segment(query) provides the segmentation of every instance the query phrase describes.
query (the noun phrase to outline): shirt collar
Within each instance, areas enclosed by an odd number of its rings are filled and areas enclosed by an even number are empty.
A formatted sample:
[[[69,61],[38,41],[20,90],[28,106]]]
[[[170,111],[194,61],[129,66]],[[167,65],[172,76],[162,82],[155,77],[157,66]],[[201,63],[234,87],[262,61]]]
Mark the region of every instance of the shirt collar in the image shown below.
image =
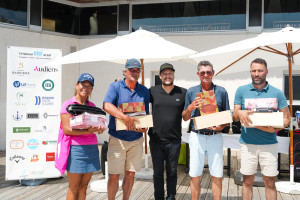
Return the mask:
[[[261,91],[261,92],[266,91],[264,92],[268,91],[269,87],[268,81],[266,81],[266,85]],[[250,83],[250,91],[253,91],[257,90],[253,85],[253,83]]]

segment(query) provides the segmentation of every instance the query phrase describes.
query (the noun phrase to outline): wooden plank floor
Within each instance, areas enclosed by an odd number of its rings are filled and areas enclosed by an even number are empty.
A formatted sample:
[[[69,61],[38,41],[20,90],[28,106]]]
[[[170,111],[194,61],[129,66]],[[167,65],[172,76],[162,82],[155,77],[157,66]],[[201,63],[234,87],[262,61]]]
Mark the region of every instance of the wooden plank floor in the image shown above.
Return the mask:
[[[50,179],[44,184],[39,186],[23,186],[19,184],[19,181],[5,181],[5,151],[0,151],[0,200],[37,200],[46,199],[48,200],[65,199],[68,186],[68,181],[66,175],[62,178]],[[232,150],[231,155],[231,173],[228,177],[225,169],[224,172],[222,193],[222,200],[226,199],[231,200],[241,199],[242,193],[242,187],[234,184],[233,174],[236,169],[239,169],[240,165],[240,155],[238,150]],[[132,191],[130,199],[135,200],[139,200],[154,199],[154,192],[152,180],[136,179]],[[185,165],[178,165],[178,172],[177,195],[176,200],[186,200],[191,199],[190,186],[190,177],[185,171]],[[200,200],[212,200],[211,181],[208,169],[204,169],[204,173],[201,182],[201,191]],[[265,187],[254,187],[254,193],[253,200],[261,200],[265,199]],[[107,199],[107,194],[94,192],[88,188],[87,193],[87,199],[91,200],[94,199]],[[278,200],[300,200],[300,195],[292,195],[280,193],[278,192]],[[282,154],[282,169],[288,169],[288,155]],[[91,181],[100,180],[105,178],[101,172],[95,172]],[[288,174],[282,174],[280,181],[288,181],[289,179]],[[227,150],[224,150],[224,164],[227,165]],[[116,199],[122,199],[122,191],[118,191]],[[149,157],[149,164],[151,168],[151,157]]]

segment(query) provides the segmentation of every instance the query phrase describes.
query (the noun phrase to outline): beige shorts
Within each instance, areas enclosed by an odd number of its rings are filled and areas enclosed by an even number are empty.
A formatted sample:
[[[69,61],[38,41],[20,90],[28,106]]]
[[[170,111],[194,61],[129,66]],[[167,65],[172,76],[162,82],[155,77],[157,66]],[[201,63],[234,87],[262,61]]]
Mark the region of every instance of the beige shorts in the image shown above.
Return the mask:
[[[244,175],[251,175],[256,174],[257,170],[258,162],[260,165],[261,171],[264,176],[268,176],[273,177],[278,175],[278,144],[264,145],[241,144],[240,144],[241,150],[241,167],[240,172]]]
[[[139,138],[138,140],[132,141],[127,141],[121,140],[110,135],[109,137],[108,152],[107,156],[108,164],[108,173],[111,174],[123,174],[125,170],[135,172],[140,170],[141,168],[143,153],[143,137]]]

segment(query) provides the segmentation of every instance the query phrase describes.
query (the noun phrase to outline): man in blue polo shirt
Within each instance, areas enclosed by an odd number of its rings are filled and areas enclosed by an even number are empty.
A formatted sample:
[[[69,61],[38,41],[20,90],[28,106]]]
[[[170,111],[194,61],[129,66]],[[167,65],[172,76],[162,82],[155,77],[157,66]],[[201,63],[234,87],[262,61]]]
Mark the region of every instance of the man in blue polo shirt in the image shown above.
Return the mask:
[[[260,164],[261,171],[263,175],[263,179],[265,184],[265,189],[266,199],[277,199],[277,193],[275,185],[275,178],[278,174],[277,165],[278,147],[276,135],[276,131],[280,130],[273,127],[259,127],[249,128],[249,125],[253,123],[247,114],[254,112],[248,110],[248,103],[246,106],[245,101],[249,102],[259,98],[264,98],[264,101],[269,101],[274,102],[274,98],[277,99],[277,104],[274,109],[278,110],[284,114],[284,127],[288,126],[290,121],[290,115],[286,99],[282,91],[268,84],[266,77],[268,73],[267,64],[265,60],[260,58],[257,58],[251,62],[250,75],[251,73],[252,83],[242,86],[238,88],[235,95],[233,121],[240,121],[243,126],[240,139],[241,153],[241,167],[240,171],[243,175],[243,184],[242,193],[243,199],[252,199],[253,195],[253,184],[258,163]]]
[[[200,195],[201,186],[199,185],[205,162],[205,158],[207,155],[210,174],[212,178],[212,187],[213,199],[217,200],[221,199],[222,187],[223,165],[223,141],[222,134],[219,133],[228,124],[219,125],[215,127],[209,127],[205,129],[196,130],[192,120],[190,126],[191,131],[189,140],[190,152],[190,171],[189,173],[191,177],[191,194],[193,200],[198,200]],[[219,111],[230,110],[227,91],[222,87],[213,84],[212,79],[214,74],[213,65],[208,61],[202,61],[198,64],[197,73],[202,83],[187,90],[185,102],[185,109],[182,114],[184,120],[186,121],[194,117],[200,116],[200,112],[199,108],[200,102],[200,97],[196,97],[196,94],[205,91],[215,90],[214,91]]]
[[[115,82],[110,85],[104,99],[104,104],[103,106],[104,110],[110,114],[109,123],[109,134],[108,157],[107,155],[108,163],[108,167],[109,179],[107,184],[108,194],[108,199],[110,200],[114,199],[119,187],[119,175],[125,172],[122,186],[123,194],[123,199],[129,199],[134,181],[135,172],[140,170],[143,153],[143,132],[147,129],[137,129],[134,124],[135,118],[130,117],[119,110],[118,107],[120,104],[134,102],[144,102],[146,114],[149,114],[149,105],[150,97],[149,90],[144,86],[138,83],[141,70],[141,63],[136,59],[129,59],[126,63],[123,73],[125,77],[122,81]],[[128,130],[116,131],[115,117],[116,118],[123,120]]]

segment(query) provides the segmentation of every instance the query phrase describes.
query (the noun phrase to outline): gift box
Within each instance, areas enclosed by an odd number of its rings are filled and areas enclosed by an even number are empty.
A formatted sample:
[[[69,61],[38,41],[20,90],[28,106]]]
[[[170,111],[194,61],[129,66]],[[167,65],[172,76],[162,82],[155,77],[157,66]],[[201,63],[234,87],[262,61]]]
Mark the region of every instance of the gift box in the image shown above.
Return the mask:
[[[196,130],[203,129],[209,127],[216,126],[224,124],[231,123],[232,121],[232,117],[229,109],[226,111],[218,112],[205,115],[196,117],[193,118],[194,126]]]
[[[145,106],[144,102],[131,102],[129,103],[125,103],[121,104],[118,106],[119,110],[123,112],[124,113],[134,113],[139,112],[147,114],[145,112]]]
[[[268,112],[277,111],[278,109],[278,105],[277,98],[251,98],[249,99],[245,99],[245,108],[246,110],[250,110],[256,112]]]
[[[144,128],[153,127],[153,122],[152,115],[145,115],[141,116],[136,116],[132,117],[135,118],[139,120],[139,122],[135,121],[134,123],[137,129],[138,128]],[[123,120],[116,118],[116,130],[126,130],[127,128]]]
[[[91,114],[86,112],[82,114],[77,116],[73,116],[70,120],[70,124],[71,128],[76,129],[87,129],[91,127],[97,127],[100,125],[105,127],[106,129],[107,127],[107,121],[105,115],[93,114]]]
[[[255,112],[250,114],[249,113],[249,117],[253,123],[249,125],[251,126],[249,127],[260,126],[271,126],[275,128],[284,128],[284,121],[283,112]]]
[[[196,94],[197,97],[200,97],[200,102],[199,109],[202,117],[204,115],[218,112],[218,108],[217,103],[214,92],[213,90],[209,90],[211,91],[206,91],[199,93]]]

